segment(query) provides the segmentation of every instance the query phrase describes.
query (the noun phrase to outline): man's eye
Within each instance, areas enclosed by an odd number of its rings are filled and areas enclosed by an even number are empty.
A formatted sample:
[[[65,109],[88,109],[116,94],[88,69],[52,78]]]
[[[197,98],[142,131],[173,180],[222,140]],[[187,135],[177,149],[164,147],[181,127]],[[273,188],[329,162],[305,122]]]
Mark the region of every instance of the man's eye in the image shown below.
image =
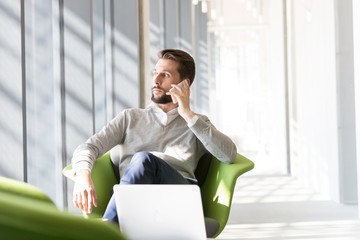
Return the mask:
[[[152,74],[154,77],[160,75],[164,78],[167,78],[171,77],[171,74],[166,72],[158,72],[154,70],[153,72],[152,70]]]

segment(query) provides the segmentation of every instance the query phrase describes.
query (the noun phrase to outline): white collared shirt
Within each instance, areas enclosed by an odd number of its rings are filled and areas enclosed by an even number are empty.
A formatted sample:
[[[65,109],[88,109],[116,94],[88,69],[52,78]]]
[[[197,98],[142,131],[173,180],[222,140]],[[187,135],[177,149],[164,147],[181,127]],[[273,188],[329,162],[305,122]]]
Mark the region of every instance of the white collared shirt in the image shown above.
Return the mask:
[[[154,110],[155,115],[162,125],[166,126],[167,125],[170,123],[179,115],[178,112],[177,108],[173,109],[168,112],[167,113],[163,111],[159,108],[155,107],[155,112]]]
[[[168,112],[167,113],[161,110],[160,108],[154,107],[155,111],[154,110],[155,115],[162,125],[165,126],[169,124],[179,115],[178,110],[177,108],[173,109]],[[188,127],[192,127],[195,124],[199,117],[196,115],[187,123]]]

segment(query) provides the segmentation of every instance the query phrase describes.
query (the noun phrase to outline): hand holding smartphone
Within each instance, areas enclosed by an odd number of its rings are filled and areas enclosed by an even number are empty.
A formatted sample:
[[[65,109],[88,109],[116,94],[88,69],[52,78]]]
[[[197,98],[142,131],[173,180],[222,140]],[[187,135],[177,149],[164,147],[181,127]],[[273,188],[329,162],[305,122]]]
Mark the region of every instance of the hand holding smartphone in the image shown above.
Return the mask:
[[[179,89],[184,89],[185,87],[189,87],[189,81],[190,80],[186,79],[182,81],[178,84],[177,83],[177,87],[181,88]],[[177,97],[173,97],[172,93],[176,93],[178,90],[174,87],[172,88],[171,88],[167,94],[171,95],[173,103],[176,104],[178,102],[176,98]]]

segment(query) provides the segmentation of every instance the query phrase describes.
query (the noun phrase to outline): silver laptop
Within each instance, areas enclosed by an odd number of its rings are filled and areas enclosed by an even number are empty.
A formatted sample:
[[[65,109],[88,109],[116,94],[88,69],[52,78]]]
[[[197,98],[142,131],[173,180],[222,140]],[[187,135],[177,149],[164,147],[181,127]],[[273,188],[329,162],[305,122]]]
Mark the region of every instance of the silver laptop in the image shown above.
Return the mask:
[[[121,231],[131,240],[140,240],[144,239],[149,240],[201,240],[206,239],[206,233],[200,192],[200,188],[196,185],[171,185],[167,184],[157,185],[152,184],[142,185],[114,185],[114,191],[119,221]]]

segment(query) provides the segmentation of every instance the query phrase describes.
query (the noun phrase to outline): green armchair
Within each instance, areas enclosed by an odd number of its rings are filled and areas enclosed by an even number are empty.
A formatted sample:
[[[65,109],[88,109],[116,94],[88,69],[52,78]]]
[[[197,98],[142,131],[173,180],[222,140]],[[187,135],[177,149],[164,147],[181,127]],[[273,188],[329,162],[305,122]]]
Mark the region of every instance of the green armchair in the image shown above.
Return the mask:
[[[125,239],[117,226],[93,219],[85,219],[80,216],[58,210],[53,202],[47,195],[37,188],[25,183],[4,177],[0,177],[0,231],[1,239],[13,239],[36,240],[42,239],[67,240],[90,240],[107,239],[120,240]]]
[[[220,234],[226,226],[229,216],[234,189],[238,177],[254,168],[254,163],[242,155],[238,154],[234,163],[230,164],[223,163],[210,154],[205,154],[200,160],[197,168],[195,174],[198,180],[201,190],[203,207],[205,218],[209,220],[211,227],[209,232],[207,228],[208,236],[214,238]],[[114,185],[119,182],[116,169],[112,163],[109,151],[95,161],[92,171],[92,177],[98,197],[98,207],[93,209],[93,213],[86,215],[90,218],[102,216],[106,208],[108,202],[111,196],[111,191]],[[69,178],[73,178],[72,166],[69,165],[63,169],[63,174]],[[214,225],[214,220],[218,223]]]
[[[10,193],[14,195],[27,198],[34,199],[41,201],[43,203],[49,204],[55,207],[55,205],[51,199],[42,191],[36,187],[33,186],[29,184],[16,180],[13,179],[0,176],[0,192]]]

